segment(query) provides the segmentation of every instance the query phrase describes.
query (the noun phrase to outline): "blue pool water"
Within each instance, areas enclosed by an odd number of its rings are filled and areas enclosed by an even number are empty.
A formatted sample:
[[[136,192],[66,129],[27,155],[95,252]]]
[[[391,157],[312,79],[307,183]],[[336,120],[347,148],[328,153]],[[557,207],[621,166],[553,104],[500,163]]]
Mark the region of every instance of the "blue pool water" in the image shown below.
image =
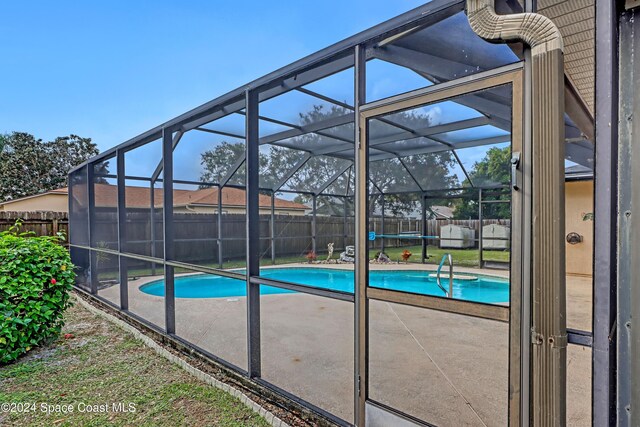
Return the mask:
[[[317,268],[274,268],[261,270],[261,277],[312,286],[314,287],[353,293],[354,287],[354,271]],[[206,274],[175,277],[175,297],[180,298],[217,298],[246,296],[246,281]],[[437,286],[436,279],[428,276],[431,272],[423,271],[370,271],[370,286],[380,288],[437,296],[444,296],[443,291]],[[487,276],[477,276],[478,280],[470,281],[454,280],[453,289],[453,298],[486,303],[509,303],[509,282],[505,279]],[[140,286],[141,291],[156,296],[164,296],[164,280],[159,280]],[[293,291],[262,285],[261,294],[273,294],[296,293]],[[442,284],[448,290],[448,278],[443,277]]]

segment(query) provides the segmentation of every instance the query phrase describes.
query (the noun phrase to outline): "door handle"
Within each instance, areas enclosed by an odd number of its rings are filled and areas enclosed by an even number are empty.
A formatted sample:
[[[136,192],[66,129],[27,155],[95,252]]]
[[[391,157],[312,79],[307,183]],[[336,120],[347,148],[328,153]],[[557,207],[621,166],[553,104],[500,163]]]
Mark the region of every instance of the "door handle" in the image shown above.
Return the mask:
[[[513,154],[512,152],[511,163],[511,181],[513,190],[517,191],[521,188],[519,188],[518,179],[518,173],[517,173],[520,162],[520,152],[514,152]]]

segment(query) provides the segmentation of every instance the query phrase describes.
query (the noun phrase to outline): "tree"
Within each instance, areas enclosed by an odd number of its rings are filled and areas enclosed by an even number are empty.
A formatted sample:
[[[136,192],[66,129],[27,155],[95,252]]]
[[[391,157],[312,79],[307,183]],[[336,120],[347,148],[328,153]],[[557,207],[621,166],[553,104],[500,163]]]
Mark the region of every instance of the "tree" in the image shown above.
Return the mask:
[[[288,179],[284,187],[296,191],[314,191],[320,188],[339,172],[349,167],[353,163],[348,158],[348,150],[354,147],[343,139],[354,134],[353,122],[326,129],[320,133],[306,133],[286,140],[287,145],[297,147],[294,149],[275,145],[271,145],[260,153],[260,182],[263,187],[271,188],[287,175],[303,158],[305,153],[331,146],[344,147],[341,155],[314,155],[295,173]],[[446,188],[457,185],[457,178],[452,172],[452,167],[455,161],[450,151],[412,156],[403,158],[404,165],[396,158],[372,162],[369,175],[371,182],[375,183],[375,187],[371,186],[371,192],[376,194],[378,187],[386,192],[407,188],[416,189],[415,193],[388,195],[385,199],[385,209],[392,214],[413,211],[420,199],[420,191],[407,168],[413,171],[414,175],[418,175],[422,185],[428,182],[432,188]],[[230,144],[224,141],[214,149],[201,153],[201,163],[204,169],[201,175],[201,180],[217,182],[228,173],[232,164],[244,154],[244,144]],[[316,123],[351,114],[350,110],[335,105],[326,110],[323,106],[315,105],[311,110],[300,114],[299,126],[303,127]],[[353,171],[345,170],[325,192],[343,195],[352,195],[354,182]],[[393,121],[406,127],[420,128],[428,126],[430,118],[425,114],[399,113],[393,116]],[[380,208],[381,199],[376,197],[371,199],[370,208],[371,213]],[[301,194],[296,197],[296,201],[304,203],[309,201],[311,197],[306,194]],[[376,121],[373,125],[391,127]],[[236,173],[244,175],[244,167]],[[397,132],[403,131],[398,127]]]
[[[201,153],[201,164],[203,168],[200,179],[205,182],[214,182],[219,183],[226,177],[237,160],[244,157],[245,145],[240,143],[231,143],[224,141],[214,149]],[[234,176],[244,176],[244,163],[243,165]]]
[[[36,138],[30,134],[22,132],[15,132],[1,136],[0,143],[4,148],[0,153],[0,200],[4,201],[36,194],[66,186],[69,170],[93,156],[98,154],[97,146],[90,139],[72,135],[57,138],[53,141],[46,142]]]
[[[510,145],[503,148],[494,147],[488,150],[484,158],[474,164],[472,169],[469,173],[471,180],[476,187],[485,187],[496,186],[510,182],[511,176],[510,164],[511,150]],[[454,219],[477,219],[479,216],[477,193],[472,193],[470,198],[464,199],[459,199],[454,205]],[[501,203],[497,204],[483,205],[483,217],[487,218],[502,219],[507,219],[511,216],[509,203]],[[485,200],[509,200],[509,195],[494,195],[484,197]],[[463,183],[464,186],[470,184],[467,178]]]

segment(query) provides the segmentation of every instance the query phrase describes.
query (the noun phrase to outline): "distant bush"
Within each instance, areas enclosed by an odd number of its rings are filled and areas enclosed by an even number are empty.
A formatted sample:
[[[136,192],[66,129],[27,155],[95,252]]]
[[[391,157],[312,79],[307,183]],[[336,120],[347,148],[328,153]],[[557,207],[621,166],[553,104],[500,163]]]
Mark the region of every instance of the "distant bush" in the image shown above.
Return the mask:
[[[65,238],[61,235],[56,236],[36,237],[27,233],[19,234],[19,223],[10,230],[0,233],[0,364],[10,363],[34,347],[42,344],[58,336],[63,325],[63,312],[70,306],[69,292],[74,282],[74,275],[69,253],[60,243]]]

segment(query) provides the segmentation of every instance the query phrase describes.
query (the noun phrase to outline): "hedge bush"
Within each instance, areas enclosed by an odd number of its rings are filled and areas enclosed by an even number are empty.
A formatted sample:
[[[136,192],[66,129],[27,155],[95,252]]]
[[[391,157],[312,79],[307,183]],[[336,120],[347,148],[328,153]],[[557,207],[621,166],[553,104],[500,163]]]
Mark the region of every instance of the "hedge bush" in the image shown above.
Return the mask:
[[[60,243],[63,239],[63,235],[38,237],[25,233],[19,233],[19,224],[8,231],[0,233],[0,364],[5,364],[13,361],[34,347],[45,343],[59,335],[63,324],[62,314],[70,305],[69,292],[74,282],[74,275],[69,253]]]

